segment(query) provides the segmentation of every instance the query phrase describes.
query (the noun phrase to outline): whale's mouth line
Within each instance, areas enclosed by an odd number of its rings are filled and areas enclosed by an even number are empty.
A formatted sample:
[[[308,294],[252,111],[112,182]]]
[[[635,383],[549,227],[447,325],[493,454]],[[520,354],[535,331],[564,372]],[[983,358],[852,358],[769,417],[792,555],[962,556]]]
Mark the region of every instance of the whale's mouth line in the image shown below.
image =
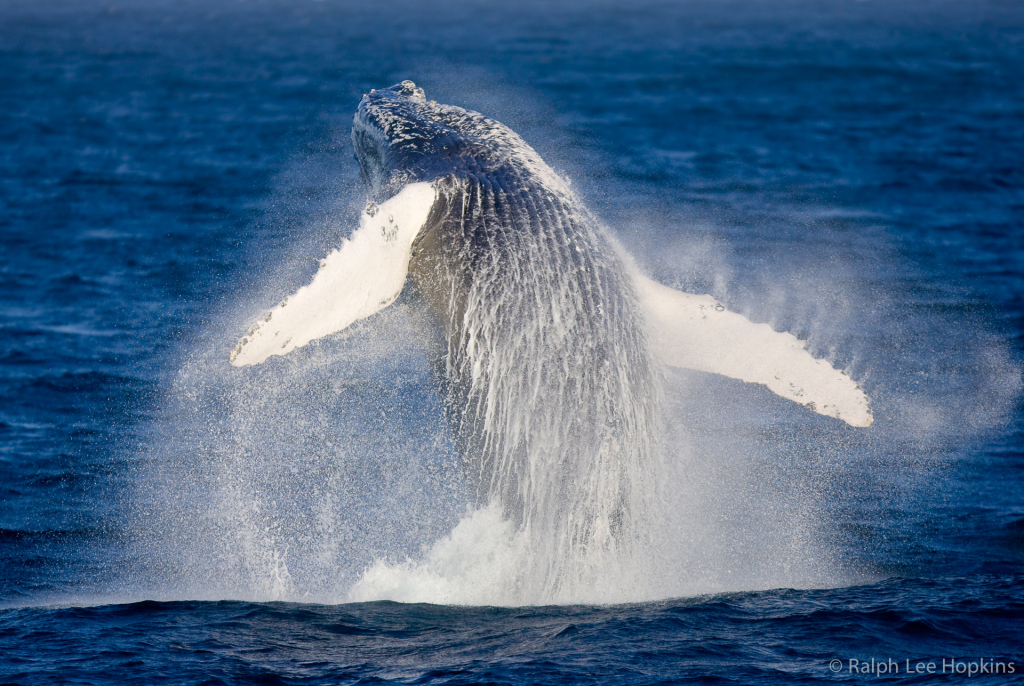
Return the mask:
[[[352,134],[354,153],[354,157],[358,164],[360,175],[366,189],[375,200],[379,201],[378,194],[383,178],[388,140],[384,132],[372,122],[368,121],[358,113],[353,124]]]

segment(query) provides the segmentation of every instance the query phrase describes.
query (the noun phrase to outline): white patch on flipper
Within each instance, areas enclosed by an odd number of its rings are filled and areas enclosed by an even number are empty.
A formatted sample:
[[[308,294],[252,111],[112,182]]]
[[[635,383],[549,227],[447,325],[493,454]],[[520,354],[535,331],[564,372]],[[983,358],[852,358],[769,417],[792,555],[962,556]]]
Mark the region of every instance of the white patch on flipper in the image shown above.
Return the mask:
[[[231,365],[238,366],[257,364],[274,355],[283,355],[312,341],[342,330],[354,322],[372,315],[392,303],[402,291],[407,276],[412,244],[427,218],[436,197],[436,191],[430,183],[415,183],[407,186],[395,196],[377,207],[369,206],[360,219],[360,228],[336,250],[325,258],[312,282],[260,317],[230,354]]]
[[[853,426],[868,427],[873,421],[868,399],[859,386],[844,372],[834,369],[827,361],[815,358],[805,349],[806,344],[791,334],[776,332],[766,324],[756,324],[737,314],[727,310],[711,296],[686,294],[659,284],[636,273],[633,280],[647,313],[653,347],[660,360],[669,365],[718,374],[752,383],[762,384],[778,395],[803,405],[820,414],[840,419]]]

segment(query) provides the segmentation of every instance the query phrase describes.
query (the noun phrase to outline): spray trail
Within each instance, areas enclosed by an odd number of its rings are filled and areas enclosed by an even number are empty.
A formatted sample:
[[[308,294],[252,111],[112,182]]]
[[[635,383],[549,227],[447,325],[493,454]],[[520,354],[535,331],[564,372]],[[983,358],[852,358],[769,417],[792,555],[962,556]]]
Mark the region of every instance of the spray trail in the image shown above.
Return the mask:
[[[225,575],[230,592],[254,592],[257,597],[383,598],[398,594],[408,598],[490,603],[607,602],[661,597],[679,587],[671,570],[680,560],[658,549],[683,526],[673,514],[687,509],[671,488],[664,443],[662,369],[648,336],[655,323],[664,362],[764,383],[778,395],[860,427],[872,423],[865,394],[848,376],[807,352],[804,342],[729,312],[714,299],[649,285],[560,178],[512,130],[477,113],[432,102],[411,81],[365,95],[354,120],[353,142],[371,197],[356,233],[326,259],[312,282],[257,319],[230,353],[208,357],[186,374],[179,395],[195,414],[220,416],[229,433],[216,435],[202,450],[218,457],[215,495],[206,511],[181,524],[210,532],[200,539],[230,542],[217,564],[245,572]],[[336,383],[350,373],[365,377],[381,358],[370,364],[338,355],[316,341],[340,330],[343,342],[380,328],[385,309],[396,326],[406,316],[419,336],[393,329],[386,338],[422,339],[427,355],[419,357],[439,388],[430,399],[399,397],[390,409],[377,408],[355,384]],[[419,465],[400,465],[409,450],[394,439],[418,404],[446,417],[452,445],[432,438]],[[288,436],[316,444],[312,464],[295,466]],[[677,330],[686,332],[687,355],[675,353]],[[441,516],[426,516],[422,510],[439,507],[432,497],[442,497]],[[671,455],[677,465],[686,454],[676,442]],[[397,299],[408,274],[414,289]],[[284,437],[276,417],[291,417]],[[354,434],[329,437],[332,425]],[[463,583],[478,574],[495,583]],[[457,477],[450,469],[452,453],[458,455]],[[393,377],[393,359],[379,369]],[[459,508],[471,508],[455,527]],[[429,308],[433,322],[415,312]]]

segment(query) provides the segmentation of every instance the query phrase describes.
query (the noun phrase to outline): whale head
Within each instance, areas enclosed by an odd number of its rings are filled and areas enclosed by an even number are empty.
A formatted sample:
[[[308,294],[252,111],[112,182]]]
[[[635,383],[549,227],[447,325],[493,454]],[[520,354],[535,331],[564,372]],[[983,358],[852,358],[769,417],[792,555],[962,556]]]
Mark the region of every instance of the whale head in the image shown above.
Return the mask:
[[[421,181],[430,182],[451,174],[478,177],[489,175],[509,164],[531,170],[548,169],[538,155],[509,128],[476,112],[427,100],[424,90],[407,80],[391,87],[373,90],[362,97],[354,118],[352,133],[355,156],[372,200],[377,203],[390,199],[407,184]]]
[[[372,90],[362,98],[354,118],[352,133],[355,156],[359,164],[361,175],[373,200],[379,203],[391,198],[408,183],[423,180],[427,166],[436,166],[435,156],[449,147],[446,140],[456,133],[440,122],[437,111],[441,106],[427,101],[423,89],[407,80],[389,88]]]

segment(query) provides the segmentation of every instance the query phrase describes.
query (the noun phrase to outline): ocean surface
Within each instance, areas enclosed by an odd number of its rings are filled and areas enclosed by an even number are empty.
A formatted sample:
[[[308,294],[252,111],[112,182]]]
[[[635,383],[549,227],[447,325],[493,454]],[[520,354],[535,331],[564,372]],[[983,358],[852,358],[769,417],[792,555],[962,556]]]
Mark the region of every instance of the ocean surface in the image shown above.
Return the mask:
[[[1024,4],[1011,1],[484,2],[5,0],[0,11],[0,684],[692,683],[932,682],[1011,683],[1024,671]],[[227,356],[254,318],[311,279],[319,260],[353,231],[366,200],[349,135],[361,94],[411,78],[437,101],[481,111],[516,130],[562,176],[648,275],[682,291],[712,294],[732,310],[808,341],[809,350],[849,373],[871,398],[874,426],[856,429],[736,380],[681,370],[664,371],[662,509],[646,526],[646,554],[553,596],[515,572],[533,551],[492,508],[474,509],[425,356],[416,294],[328,339],[250,369],[232,368]]]

